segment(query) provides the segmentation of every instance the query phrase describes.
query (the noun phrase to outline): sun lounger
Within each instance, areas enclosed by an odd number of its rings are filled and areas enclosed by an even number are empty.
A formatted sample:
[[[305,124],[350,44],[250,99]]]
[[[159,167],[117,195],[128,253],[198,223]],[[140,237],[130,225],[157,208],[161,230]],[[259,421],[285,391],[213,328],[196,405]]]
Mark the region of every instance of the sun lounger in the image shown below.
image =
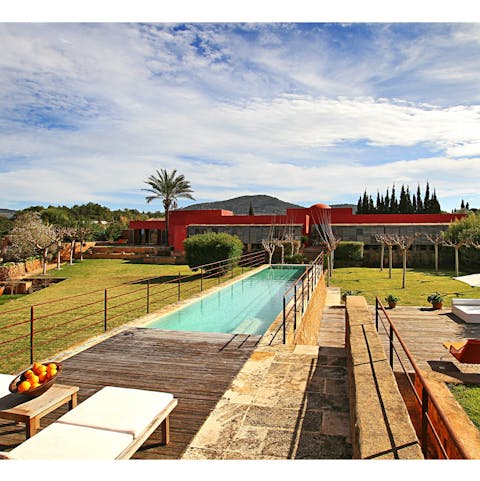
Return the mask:
[[[465,341],[455,342],[446,342],[442,345],[461,363],[474,364],[480,364],[480,340],[474,339],[469,339]]]
[[[129,459],[157,428],[161,423],[163,440],[166,445],[169,441],[169,415],[179,402],[169,393],[107,386],[103,388],[40,432],[6,454],[9,459]]]
[[[9,387],[9,386],[12,381],[16,377],[12,375],[0,374],[0,398],[1,398],[10,394]]]
[[[452,313],[462,320],[467,323],[480,323],[480,299],[475,299],[453,298],[452,301]]]

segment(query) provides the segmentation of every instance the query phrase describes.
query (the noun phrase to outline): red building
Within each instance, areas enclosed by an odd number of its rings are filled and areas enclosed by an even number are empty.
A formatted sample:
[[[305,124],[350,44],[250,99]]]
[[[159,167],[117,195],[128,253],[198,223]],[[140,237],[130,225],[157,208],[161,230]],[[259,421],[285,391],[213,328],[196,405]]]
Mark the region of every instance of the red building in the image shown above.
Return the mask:
[[[237,235],[249,249],[260,246],[262,238],[267,238],[273,227],[280,231],[286,228],[292,229],[296,237],[316,235],[314,225],[320,222],[322,214],[328,212],[334,233],[343,240],[361,241],[368,245],[376,244],[375,234],[382,233],[410,234],[415,233],[435,233],[446,228],[451,221],[462,217],[466,214],[354,214],[351,208],[331,208],[325,204],[316,204],[310,207],[286,209],[286,215],[234,215],[232,211],[222,210],[179,210],[170,212],[168,243],[176,251],[183,251],[183,241],[189,236],[206,232],[227,232]],[[166,244],[165,233],[165,219],[151,219],[144,221],[129,221],[129,243],[137,245],[157,245]]]

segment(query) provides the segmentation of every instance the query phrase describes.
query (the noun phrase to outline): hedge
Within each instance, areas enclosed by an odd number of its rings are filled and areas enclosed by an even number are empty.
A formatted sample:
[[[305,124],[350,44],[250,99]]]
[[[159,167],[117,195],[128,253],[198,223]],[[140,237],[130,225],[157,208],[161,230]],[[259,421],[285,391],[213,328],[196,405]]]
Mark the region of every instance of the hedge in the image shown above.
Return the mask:
[[[336,250],[335,248],[334,259],[335,265],[339,266],[350,266],[361,265],[363,260],[364,252],[364,243],[355,241],[343,241],[338,244]]]
[[[184,245],[186,261],[190,268],[194,269],[198,266],[240,256],[243,251],[243,243],[238,237],[225,233],[208,233],[191,236],[184,241]],[[235,262],[229,266],[231,268],[239,262]]]

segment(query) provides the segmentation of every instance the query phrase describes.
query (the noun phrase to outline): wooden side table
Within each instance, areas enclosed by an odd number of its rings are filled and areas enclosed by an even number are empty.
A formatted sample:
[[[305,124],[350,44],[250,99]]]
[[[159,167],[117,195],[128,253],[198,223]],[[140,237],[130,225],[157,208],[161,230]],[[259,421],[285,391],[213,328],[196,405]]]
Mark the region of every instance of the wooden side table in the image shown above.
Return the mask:
[[[5,419],[25,423],[26,427],[26,437],[27,439],[35,435],[40,425],[40,419],[49,413],[61,406],[68,403],[69,410],[73,409],[77,404],[77,397],[78,387],[58,384],[54,384],[51,388],[41,395],[35,398],[29,398],[22,394],[10,394],[0,398],[0,419]]]

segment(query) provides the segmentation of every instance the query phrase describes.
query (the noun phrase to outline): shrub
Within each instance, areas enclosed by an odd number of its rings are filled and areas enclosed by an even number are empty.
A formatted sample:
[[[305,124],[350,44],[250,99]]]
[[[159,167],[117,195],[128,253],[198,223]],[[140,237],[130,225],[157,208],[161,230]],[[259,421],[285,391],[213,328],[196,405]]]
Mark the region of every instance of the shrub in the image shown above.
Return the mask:
[[[207,264],[218,261],[240,256],[243,250],[243,243],[238,237],[225,233],[208,233],[196,235],[188,238],[184,241],[185,256],[187,264],[193,269],[201,265]],[[230,268],[239,262],[230,263]]]
[[[304,264],[305,260],[305,257],[302,255],[304,254],[298,254],[290,256],[286,254],[284,260],[286,264]]]
[[[335,250],[334,257],[334,261],[336,266],[340,267],[361,266],[363,260],[364,252],[364,243],[355,241],[341,241]]]

